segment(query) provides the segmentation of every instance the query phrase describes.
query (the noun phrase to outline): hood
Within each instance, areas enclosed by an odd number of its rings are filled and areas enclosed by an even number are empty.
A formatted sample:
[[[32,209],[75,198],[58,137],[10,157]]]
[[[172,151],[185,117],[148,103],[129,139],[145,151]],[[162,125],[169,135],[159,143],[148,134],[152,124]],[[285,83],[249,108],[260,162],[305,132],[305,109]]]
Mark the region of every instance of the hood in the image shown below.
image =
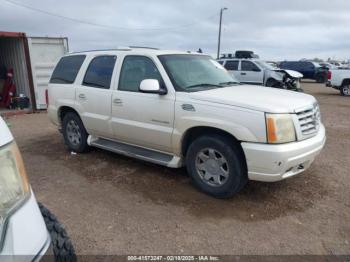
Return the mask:
[[[0,147],[12,141],[13,139],[13,138],[6,124],[2,118],[0,116]]]
[[[250,109],[264,112],[277,113],[293,113],[298,109],[305,107],[313,106],[316,100],[313,96],[298,92],[275,88],[251,85],[239,85],[227,87],[189,93],[190,97],[194,100],[211,102],[226,105],[236,106]]]
[[[296,78],[302,78],[303,76],[303,74],[299,72],[293,70],[281,69],[274,69],[275,72],[281,72],[286,73],[289,77]]]

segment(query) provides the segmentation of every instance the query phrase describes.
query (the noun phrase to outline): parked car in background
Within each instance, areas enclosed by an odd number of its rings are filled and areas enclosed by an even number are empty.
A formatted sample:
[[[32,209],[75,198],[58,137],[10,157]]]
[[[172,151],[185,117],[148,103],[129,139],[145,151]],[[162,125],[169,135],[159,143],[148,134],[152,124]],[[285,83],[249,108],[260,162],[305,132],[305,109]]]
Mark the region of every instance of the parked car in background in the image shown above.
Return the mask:
[[[308,79],[316,80],[316,82],[321,83],[322,83],[326,82],[327,78],[327,73],[328,69],[315,62],[307,61],[282,61],[278,66],[282,69],[294,70],[299,72],[303,74],[303,78]]]
[[[220,64],[207,55],[177,51],[168,51],[151,48],[133,48],[73,53],[61,58],[52,75],[49,85],[49,100],[48,113],[51,121],[61,129],[66,144],[71,151],[85,152],[92,146],[173,168],[179,168],[185,166],[194,184],[202,191],[219,198],[227,198],[241,190],[249,179],[269,182],[281,180],[299,174],[308,168],[325,144],[325,128],[321,122],[318,104],[314,97],[303,93],[238,83]]]
[[[63,227],[52,213],[46,208],[42,204],[38,204],[29,184],[21,155],[17,146],[8,128],[0,116],[0,217],[0,261],[38,261],[44,255],[53,255],[58,261],[70,261],[75,260],[74,249]]]
[[[233,55],[225,54],[217,61],[224,66],[226,70],[232,74],[239,82],[248,84],[261,85],[269,87],[279,88],[297,91],[302,91],[300,84],[300,79],[304,76],[298,72],[291,70],[283,70],[276,67],[262,60],[253,57],[251,58],[238,58]]]
[[[350,70],[348,69],[336,69],[334,70],[330,70],[328,74],[328,79],[326,83],[326,86],[331,87],[340,91],[340,94],[344,96],[350,96]]]
[[[327,62],[320,62],[319,64],[323,67],[327,68],[329,70],[333,69],[337,69],[339,67],[335,65]]]

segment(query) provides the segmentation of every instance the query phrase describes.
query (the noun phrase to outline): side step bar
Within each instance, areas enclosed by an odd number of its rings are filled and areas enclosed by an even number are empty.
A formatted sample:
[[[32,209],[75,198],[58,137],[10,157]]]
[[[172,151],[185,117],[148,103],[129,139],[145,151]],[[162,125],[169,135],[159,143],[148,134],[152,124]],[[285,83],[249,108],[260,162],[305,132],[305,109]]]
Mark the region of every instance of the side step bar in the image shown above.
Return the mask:
[[[181,162],[180,158],[172,155],[139,147],[123,143],[101,138],[93,138],[89,135],[88,143],[92,146],[96,147],[113,152],[123,155],[135,158],[149,162],[170,167],[181,167]]]

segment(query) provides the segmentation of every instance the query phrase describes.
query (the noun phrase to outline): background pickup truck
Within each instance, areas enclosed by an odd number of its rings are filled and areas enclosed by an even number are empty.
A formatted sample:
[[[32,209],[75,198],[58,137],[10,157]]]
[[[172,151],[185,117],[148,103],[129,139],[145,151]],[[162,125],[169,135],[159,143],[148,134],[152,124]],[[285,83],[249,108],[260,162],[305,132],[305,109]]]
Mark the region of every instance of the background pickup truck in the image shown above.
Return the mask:
[[[328,86],[338,90],[340,90],[340,94],[344,96],[350,96],[350,70],[346,69],[335,69],[328,72],[328,81],[326,82],[326,86]]]

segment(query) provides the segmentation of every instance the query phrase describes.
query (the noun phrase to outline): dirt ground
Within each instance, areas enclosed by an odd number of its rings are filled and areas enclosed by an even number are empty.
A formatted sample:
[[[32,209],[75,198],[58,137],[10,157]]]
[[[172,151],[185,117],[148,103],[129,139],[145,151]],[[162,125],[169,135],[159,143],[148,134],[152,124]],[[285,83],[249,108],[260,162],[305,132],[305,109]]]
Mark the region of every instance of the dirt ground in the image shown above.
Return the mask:
[[[72,155],[65,147],[61,135],[49,121],[45,113],[18,116],[8,119],[24,158],[29,178],[37,199],[54,212],[66,227],[74,243],[78,254],[258,254],[350,254],[350,98],[340,96],[338,92],[319,84],[311,83],[302,83],[305,91],[316,96],[320,104],[322,119],[326,127],[327,135],[327,145],[309,170],[299,176],[275,183],[249,182],[244,190],[229,200],[218,200],[199,192],[191,185],[184,169],[176,170],[150,164],[93,148],[90,153]]]

